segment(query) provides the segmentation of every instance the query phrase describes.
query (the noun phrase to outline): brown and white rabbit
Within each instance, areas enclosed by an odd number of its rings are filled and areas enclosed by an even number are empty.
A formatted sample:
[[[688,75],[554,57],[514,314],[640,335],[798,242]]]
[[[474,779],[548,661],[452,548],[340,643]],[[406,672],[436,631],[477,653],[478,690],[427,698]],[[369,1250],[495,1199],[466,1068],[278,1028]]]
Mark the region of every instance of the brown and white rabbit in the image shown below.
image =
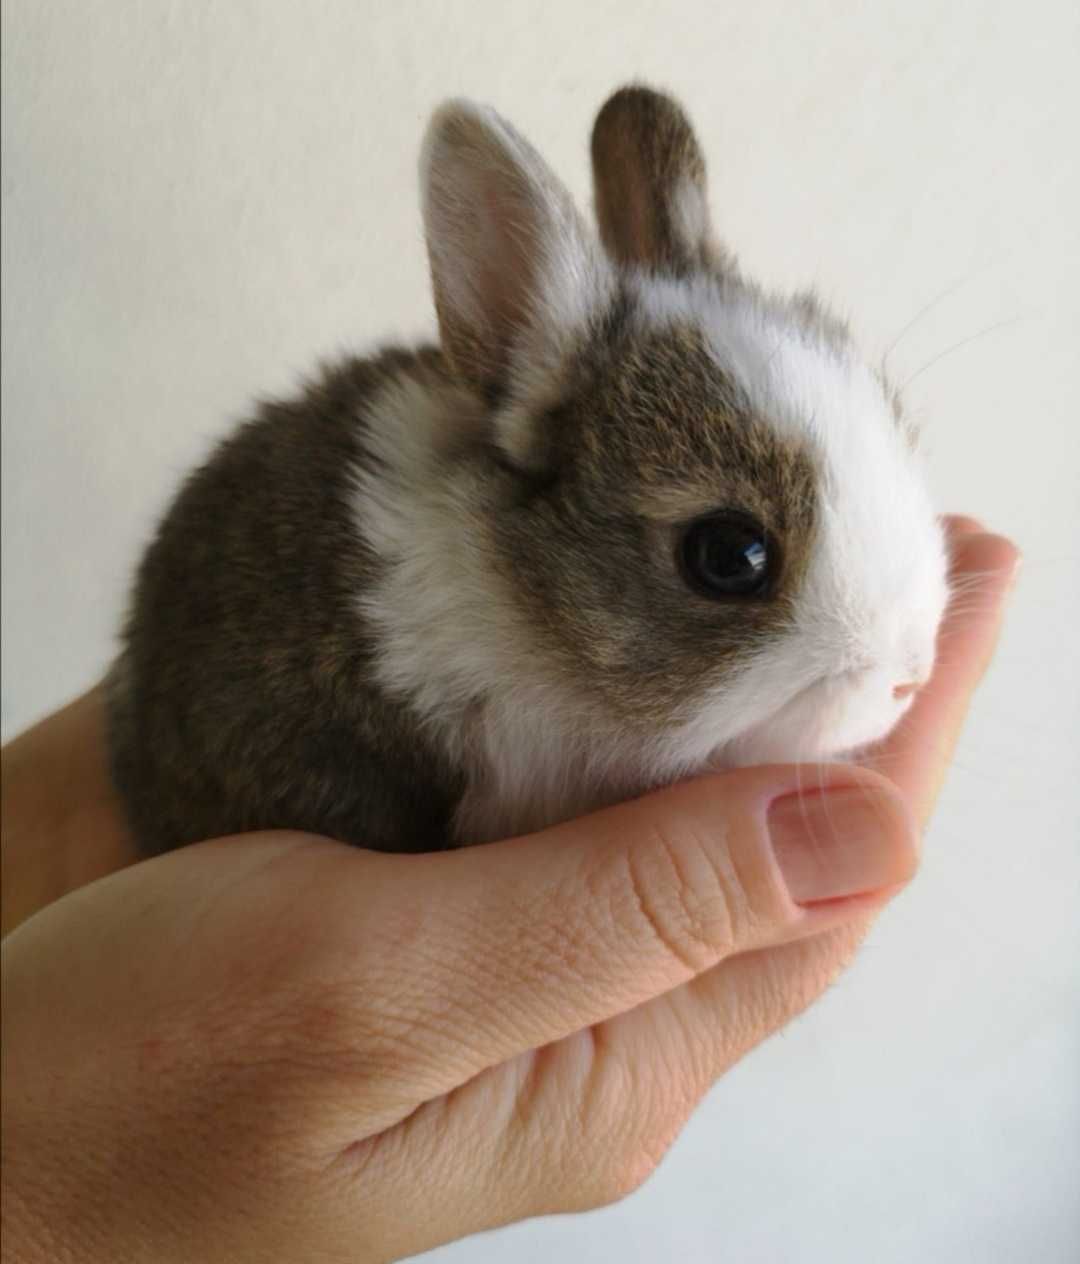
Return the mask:
[[[139,841],[148,852],[254,827],[301,827],[374,849],[424,850],[527,832],[712,766],[824,758],[877,739],[894,725],[929,672],[947,589],[944,544],[894,392],[856,353],[845,329],[811,298],[776,299],[748,283],[711,236],[701,149],[676,103],[641,86],[619,90],[599,112],[592,138],[598,242],[536,150],[492,110],[456,100],[432,118],[421,158],[422,204],[442,346],[388,351],[331,368],[294,400],[264,405],[188,479],[145,555],[109,691],[112,765]]]

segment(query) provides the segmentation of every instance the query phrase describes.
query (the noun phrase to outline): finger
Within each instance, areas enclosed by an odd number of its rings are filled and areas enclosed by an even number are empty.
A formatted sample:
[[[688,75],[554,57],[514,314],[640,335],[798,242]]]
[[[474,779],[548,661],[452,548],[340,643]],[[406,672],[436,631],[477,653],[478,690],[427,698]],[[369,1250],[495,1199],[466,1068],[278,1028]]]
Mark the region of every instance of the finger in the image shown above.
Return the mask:
[[[978,519],[967,515],[954,514],[942,515],[941,520],[946,530],[947,536],[952,540],[971,534],[985,534],[987,529]]]
[[[587,1210],[628,1195],[650,1174],[705,1092],[734,1062],[797,1015],[822,992],[850,958],[864,929],[860,923],[805,940],[732,958],[687,984],[613,1020],[482,1072],[448,1096],[425,1103],[397,1126],[350,1149],[338,1165],[348,1178],[349,1214],[369,1219],[380,1211],[363,1203],[363,1163],[378,1155],[379,1161],[415,1165],[418,1155],[440,1185],[455,1188],[454,1205],[467,1211],[470,1223],[492,1226],[533,1215]],[[446,1157],[463,1153],[473,1156],[467,1174]]]
[[[937,659],[931,680],[919,694],[910,712],[887,740],[864,761],[889,777],[906,793],[920,821],[927,821],[976,687],[988,667],[1000,630],[1006,602],[1019,560],[1018,548],[1002,536],[983,534],[960,534],[951,538],[952,563],[950,577],[955,596],[939,633]]]
[[[875,911],[869,911],[845,924],[810,938],[742,954],[727,960],[686,984],[606,1024],[597,1041],[614,1059],[638,1064],[636,1075],[653,1077],[660,1067],[670,1079],[677,1068],[680,1082],[673,1086],[693,1103],[724,1073],[766,1037],[787,1024],[816,1000],[848,965],[873,922]],[[659,1075],[650,1092],[658,1100],[654,1109],[662,1115],[674,1105],[664,1092],[663,1077]]]
[[[396,1055],[416,1082],[418,1058],[428,1070],[427,1091],[444,1092],[485,1068],[609,1018],[684,983],[732,954],[820,932],[881,903],[914,872],[915,842],[909,810],[893,786],[868,771],[834,765],[813,793],[797,794],[800,770],[788,767],[750,769],[703,778],[526,838],[432,856],[385,858],[378,883],[379,902],[357,926],[363,894],[341,887],[343,903],[333,917],[339,936],[356,926],[358,955],[364,939],[396,923],[410,929],[392,945],[395,978],[419,980],[400,1004]]]
[[[98,686],[5,744],[0,762],[2,818],[2,933],[6,934],[43,907],[72,890],[139,859],[133,841],[124,824],[118,797],[110,781],[105,754],[105,717],[102,690]]]

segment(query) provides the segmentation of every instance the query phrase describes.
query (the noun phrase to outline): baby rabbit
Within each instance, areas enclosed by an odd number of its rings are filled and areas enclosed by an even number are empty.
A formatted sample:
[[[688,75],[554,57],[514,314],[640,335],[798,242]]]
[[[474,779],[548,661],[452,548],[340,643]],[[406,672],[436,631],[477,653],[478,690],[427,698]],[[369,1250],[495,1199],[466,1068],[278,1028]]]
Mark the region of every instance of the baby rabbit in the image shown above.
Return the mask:
[[[148,853],[231,832],[288,826],[383,850],[422,851],[528,832],[713,766],[828,758],[884,736],[929,674],[947,591],[944,544],[894,391],[855,351],[845,328],[810,297],[774,298],[744,279],[710,230],[703,156],[685,115],[670,98],[634,85],[612,95],[594,123],[592,145],[598,241],[537,151],[493,110],[454,100],[434,114],[422,150],[420,188],[441,345],[383,352],[326,370],[295,399],[263,406],[187,480],[144,556],[108,694],[112,769],[140,844]]]

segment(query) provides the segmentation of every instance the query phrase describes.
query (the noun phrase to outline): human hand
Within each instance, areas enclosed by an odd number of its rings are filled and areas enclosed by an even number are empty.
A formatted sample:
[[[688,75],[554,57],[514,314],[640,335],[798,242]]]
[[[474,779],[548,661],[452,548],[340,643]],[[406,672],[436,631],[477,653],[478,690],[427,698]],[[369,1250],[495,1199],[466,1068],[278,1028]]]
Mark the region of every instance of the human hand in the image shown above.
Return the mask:
[[[960,583],[984,573],[978,603],[966,600],[947,621],[934,679],[874,762],[890,776],[844,765],[822,770],[823,795],[787,801],[768,841],[765,810],[801,780],[794,768],[751,769],[704,778],[522,840],[427,856],[383,856],[292,833],[212,841],[130,867],[53,903],[4,942],[5,1219],[21,1258],[198,1260],[392,1260],[497,1223],[600,1204],[627,1192],[649,1173],[704,1091],[731,1063],[816,998],[849,957],[872,916],[914,869],[914,818],[927,816],[971,692],[988,659],[1016,553],[1009,544],[960,519],[951,531]]]

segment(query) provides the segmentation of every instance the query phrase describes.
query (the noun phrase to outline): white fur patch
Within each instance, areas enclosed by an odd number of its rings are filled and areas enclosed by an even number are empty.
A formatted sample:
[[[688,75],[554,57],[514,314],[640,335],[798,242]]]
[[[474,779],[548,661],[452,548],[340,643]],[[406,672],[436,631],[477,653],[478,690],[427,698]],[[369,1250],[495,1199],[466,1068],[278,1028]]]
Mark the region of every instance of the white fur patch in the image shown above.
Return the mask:
[[[477,408],[474,398],[463,392],[436,396],[421,382],[404,376],[381,393],[370,408],[370,444],[384,466],[377,472],[356,470],[355,513],[362,534],[389,565],[385,578],[359,597],[360,609],[381,637],[376,676],[389,695],[398,699],[442,746],[453,763],[467,770],[468,788],[457,828],[462,840],[482,841],[535,828],[591,805],[594,786],[587,752],[576,739],[582,714],[545,673],[520,610],[493,564],[486,509],[494,489],[480,485],[473,470],[454,461],[439,438],[460,431],[461,415]]]
[[[670,207],[672,215],[674,236],[688,247],[700,249],[708,243],[711,231],[707,201],[704,191],[698,182],[689,177],[684,177],[673,186]]]

